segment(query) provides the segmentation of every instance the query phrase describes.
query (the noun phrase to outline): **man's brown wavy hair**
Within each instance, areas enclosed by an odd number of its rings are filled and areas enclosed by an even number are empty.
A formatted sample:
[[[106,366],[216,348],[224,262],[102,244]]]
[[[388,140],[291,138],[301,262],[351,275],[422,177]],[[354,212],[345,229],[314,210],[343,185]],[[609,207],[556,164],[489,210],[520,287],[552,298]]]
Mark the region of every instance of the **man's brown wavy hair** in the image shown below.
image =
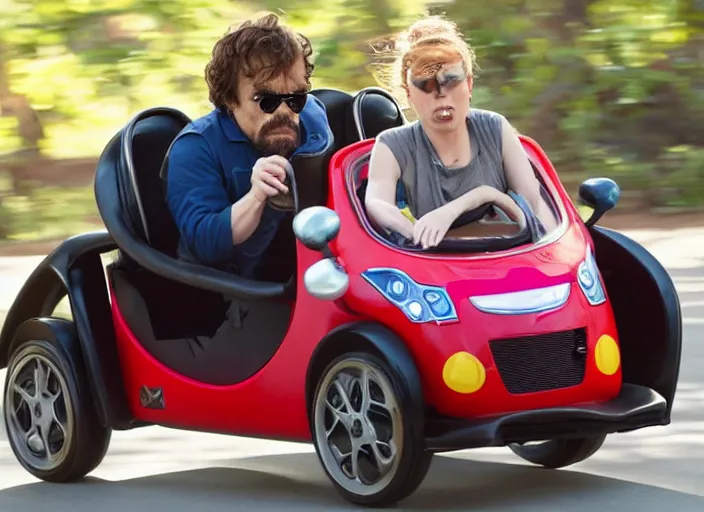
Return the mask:
[[[240,77],[246,77],[262,83],[273,79],[289,69],[302,56],[305,63],[307,84],[310,88],[310,78],[314,70],[314,65],[311,60],[312,48],[309,40],[301,34],[284,25],[276,14],[270,13],[254,19],[245,21],[232,29],[215,44],[210,62],[205,67],[205,79],[209,89],[209,100],[217,108],[228,110],[228,105],[239,104],[237,94]]]

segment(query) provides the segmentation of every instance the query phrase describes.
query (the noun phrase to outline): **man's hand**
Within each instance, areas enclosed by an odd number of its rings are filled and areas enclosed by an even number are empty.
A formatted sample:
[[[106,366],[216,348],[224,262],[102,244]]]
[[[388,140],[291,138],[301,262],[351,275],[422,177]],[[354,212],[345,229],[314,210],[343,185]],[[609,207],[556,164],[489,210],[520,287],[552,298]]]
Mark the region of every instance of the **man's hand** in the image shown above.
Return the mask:
[[[288,193],[288,188],[284,183],[286,179],[286,168],[289,164],[285,158],[277,155],[264,157],[257,160],[252,171],[251,181],[252,187],[251,191],[257,201],[263,203],[270,197],[276,196],[280,193]]]
[[[451,206],[452,202],[429,212],[419,219],[413,226],[413,240],[415,244],[421,244],[423,248],[434,247],[440,243],[457,217],[456,209]]]

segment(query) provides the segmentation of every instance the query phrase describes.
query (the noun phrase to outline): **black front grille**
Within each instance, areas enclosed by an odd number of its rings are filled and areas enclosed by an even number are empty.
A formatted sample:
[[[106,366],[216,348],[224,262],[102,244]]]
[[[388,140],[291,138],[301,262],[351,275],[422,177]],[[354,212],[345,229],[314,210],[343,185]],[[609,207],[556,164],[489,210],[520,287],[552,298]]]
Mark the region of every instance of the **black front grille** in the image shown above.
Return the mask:
[[[568,387],[580,384],[584,378],[586,359],[586,329],[576,329],[574,330],[514,338],[491,340],[490,345],[491,352],[503,382],[508,391],[513,394],[518,394],[545,391]]]

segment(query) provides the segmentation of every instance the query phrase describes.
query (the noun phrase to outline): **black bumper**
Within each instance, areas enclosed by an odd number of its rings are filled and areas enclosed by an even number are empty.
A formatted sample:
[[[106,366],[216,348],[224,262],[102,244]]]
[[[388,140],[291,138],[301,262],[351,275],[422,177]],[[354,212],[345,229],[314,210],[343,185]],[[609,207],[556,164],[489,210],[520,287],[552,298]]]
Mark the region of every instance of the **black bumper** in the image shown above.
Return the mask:
[[[495,446],[504,446],[508,444],[559,438],[582,437],[588,435],[628,431],[650,426],[667,424],[667,402],[662,396],[649,388],[631,384],[624,384],[619,395],[610,401],[600,403],[522,411],[501,416],[475,420],[445,418],[441,419],[427,419],[426,424],[426,449],[436,452]]]

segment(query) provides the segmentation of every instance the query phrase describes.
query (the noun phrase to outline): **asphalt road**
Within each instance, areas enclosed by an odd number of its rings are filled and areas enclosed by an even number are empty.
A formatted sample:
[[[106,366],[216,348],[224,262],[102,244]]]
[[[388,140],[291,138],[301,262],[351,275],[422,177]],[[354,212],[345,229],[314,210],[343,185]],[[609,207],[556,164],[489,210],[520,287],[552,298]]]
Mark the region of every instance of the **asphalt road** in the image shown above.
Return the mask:
[[[611,436],[600,451],[588,461],[557,471],[534,468],[520,461],[507,449],[472,450],[436,457],[425,482],[413,496],[398,506],[398,510],[547,511],[702,511],[704,505],[704,366],[704,228],[675,231],[631,233],[667,265],[677,285],[683,306],[685,339],[680,382],[671,425]],[[109,453],[101,466],[84,483],[56,486],[35,481],[15,462],[4,434],[0,432],[0,512],[25,512],[47,508],[55,512],[110,512],[167,510],[171,512],[255,510],[356,510],[338,497],[322,472],[311,446],[193,433],[151,427],[131,432],[115,433]],[[0,311],[6,308],[21,281],[36,263],[30,259],[0,260]]]

